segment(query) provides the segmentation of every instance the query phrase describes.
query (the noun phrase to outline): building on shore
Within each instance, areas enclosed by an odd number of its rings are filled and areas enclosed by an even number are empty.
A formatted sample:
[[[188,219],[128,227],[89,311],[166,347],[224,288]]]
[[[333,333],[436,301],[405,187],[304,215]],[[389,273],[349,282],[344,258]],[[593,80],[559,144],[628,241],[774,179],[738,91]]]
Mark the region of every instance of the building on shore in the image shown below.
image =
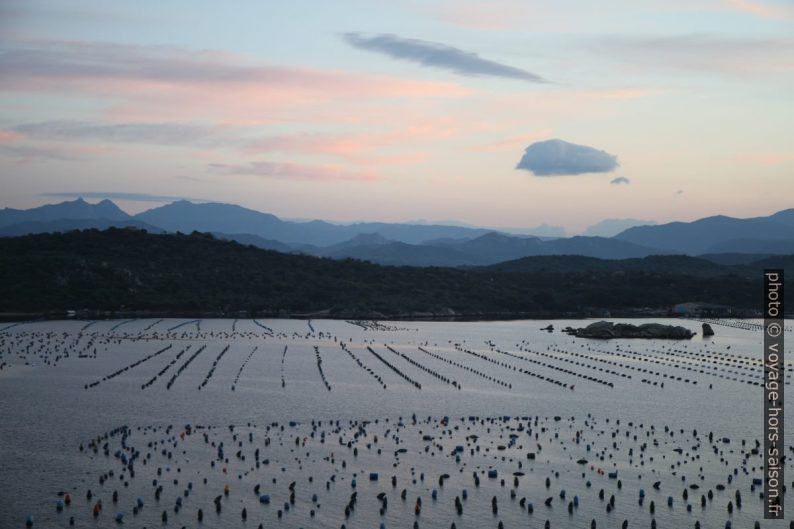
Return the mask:
[[[686,302],[674,305],[672,309],[674,315],[688,317],[729,317],[735,315],[731,306],[699,302]]]

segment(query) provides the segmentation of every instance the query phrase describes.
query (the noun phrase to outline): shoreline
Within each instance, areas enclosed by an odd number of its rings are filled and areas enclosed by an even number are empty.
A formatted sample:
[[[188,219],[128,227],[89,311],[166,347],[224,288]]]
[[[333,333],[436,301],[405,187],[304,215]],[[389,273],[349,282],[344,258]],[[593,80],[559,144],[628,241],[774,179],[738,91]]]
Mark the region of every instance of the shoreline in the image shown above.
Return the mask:
[[[304,320],[317,319],[340,320],[403,321],[431,322],[436,321],[464,321],[474,322],[528,320],[585,320],[599,318],[645,319],[652,318],[681,319],[697,319],[711,316],[697,315],[687,316],[666,311],[630,310],[609,311],[593,309],[592,311],[550,312],[500,312],[457,314],[459,313],[408,313],[388,314],[373,312],[330,313],[330,311],[303,313],[284,311],[263,311],[259,312],[243,311],[134,311],[130,310],[122,311],[87,310],[35,312],[0,312],[0,322],[14,322],[60,320],[99,320],[163,318],[252,319],[260,318],[271,319],[293,319]],[[744,314],[739,313],[727,319],[759,319],[761,315]]]

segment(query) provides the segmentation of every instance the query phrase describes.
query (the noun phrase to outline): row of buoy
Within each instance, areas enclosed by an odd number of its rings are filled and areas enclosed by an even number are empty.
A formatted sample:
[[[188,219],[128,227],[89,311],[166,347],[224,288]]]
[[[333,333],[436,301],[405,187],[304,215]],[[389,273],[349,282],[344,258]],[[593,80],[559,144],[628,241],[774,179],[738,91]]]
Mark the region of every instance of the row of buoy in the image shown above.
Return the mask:
[[[221,351],[213,362],[207,374],[203,380],[198,387],[199,390],[206,386],[213,375],[218,365],[223,357],[231,346],[227,344]]]
[[[288,347],[286,344],[282,352],[281,359],[280,375],[281,379],[281,387],[284,388],[286,384],[285,383],[285,375],[284,375],[286,356],[288,348]]]
[[[388,350],[404,359],[412,365],[424,371],[437,379],[458,389],[461,389],[459,383],[422,364],[403,353],[398,351],[386,344],[383,344]]]
[[[631,379],[632,375],[625,373],[621,373],[612,369],[597,366],[594,364],[588,364],[584,362],[542,352],[532,350],[520,344],[517,344],[519,351],[532,354],[538,356],[552,360],[561,362],[592,370],[622,378]]]
[[[417,389],[421,390],[422,388],[421,384],[413,379],[398,368],[389,362],[376,352],[369,346],[367,346],[366,349],[386,366],[411,385]]]
[[[196,351],[192,353],[170,378],[166,385],[166,389],[170,389],[178,377],[193,361],[200,354],[207,348],[206,344],[200,346]]]
[[[258,346],[255,346],[242,363],[236,374],[231,386],[231,390],[234,391],[243,371],[247,365],[258,348]]]
[[[513,358],[551,369],[595,383],[604,385],[610,387],[614,387],[614,383],[601,379],[587,375],[565,368],[561,367],[545,362],[538,361],[530,358],[525,357],[496,348],[492,349],[498,353]],[[533,351],[527,351],[531,353]]]
[[[483,371],[474,368],[467,364],[450,360],[436,353],[430,351],[419,345],[418,350],[434,358],[454,367],[465,370],[493,383],[503,386],[502,382],[495,379]]]
[[[316,363],[321,379],[324,385],[328,391],[331,391],[331,387],[327,380],[324,372],[322,368],[322,359],[319,350],[319,346],[314,346],[314,348]]]
[[[91,388],[97,386],[102,382],[110,380],[154,358],[167,351],[172,348],[173,344],[169,344],[157,351],[146,356],[106,376],[101,379],[85,385],[85,389]]]
[[[354,361],[357,365],[375,379],[380,386],[385,390],[387,386],[380,375],[379,375],[372,369],[363,363],[348,347],[345,343],[340,341],[339,344],[342,350],[346,352]]]
[[[359,327],[365,331],[383,331],[387,332],[408,331],[418,331],[418,329],[414,329],[381,323],[375,320],[344,320],[350,324]]]
[[[146,383],[142,384],[141,389],[145,389],[151,386],[155,383],[157,379],[163,376],[172,366],[176,364],[179,360],[192,346],[192,344],[185,345],[185,347],[178,351],[174,358],[159,371],[159,372],[152,376]]]
[[[267,326],[260,322],[256,320],[252,320],[254,324],[260,327],[265,330],[266,334],[268,334],[272,337],[274,335],[274,331],[271,327]]]
[[[188,325],[195,324],[197,329],[197,332],[200,332],[200,322],[199,318],[194,320],[190,320],[183,322],[182,322],[167,329],[168,332],[172,332],[177,329]]]

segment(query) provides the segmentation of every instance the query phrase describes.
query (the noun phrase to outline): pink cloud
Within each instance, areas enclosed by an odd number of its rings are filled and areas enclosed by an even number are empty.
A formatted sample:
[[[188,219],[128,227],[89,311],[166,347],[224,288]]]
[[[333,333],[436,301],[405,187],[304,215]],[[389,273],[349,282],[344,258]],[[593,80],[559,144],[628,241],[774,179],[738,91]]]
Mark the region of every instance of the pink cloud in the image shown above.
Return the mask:
[[[256,140],[246,147],[245,151],[252,153],[283,152],[297,152],[313,154],[327,154],[345,157],[351,157],[383,147],[394,141],[398,141],[406,138],[395,136],[387,138],[382,135],[350,134],[297,134],[272,137],[260,140]]]
[[[257,154],[275,152],[296,152],[312,154],[327,154],[343,156],[349,156],[370,150],[375,146],[373,140],[364,136],[356,135],[321,134],[297,134],[271,137],[255,140],[244,148],[245,152]]]
[[[794,7],[786,0],[780,0],[776,2],[745,0],[666,0],[654,2],[657,9],[680,11],[730,12],[775,20],[794,20]]]
[[[463,128],[453,126],[444,119],[432,121],[424,120],[416,123],[412,123],[399,130],[370,133],[364,132],[341,134],[300,134],[273,136],[253,141],[242,149],[248,154],[259,154],[276,152],[334,156],[358,165],[397,165],[417,162],[428,158],[426,153],[417,151],[417,144],[420,149],[427,142],[450,138]],[[395,149],[405,151],[410,152],[394,152]]]
[[[770,167],[780,165],[794,161],[794,155],[790,154],[768,152],[765,153],[741,154],[729,157],[729,161],[750,165],[765,167]]]
[[[777,5],[772,5],[768,3],[749,1],[751,0],[725,0],[723,3],[726,8],[734,11],[747,14],[758,17],[780,20],[791,20],[794,16],[794,8],[790,5],[785,6]]]
[[[212,50],[195,51],[177,47],[155,46],[133,46],[91,42],[38,40],[19,43],[0,56],[0,90],[49,93],[105,98],[112,102],[110,113],[117,118],[146,120],[188,118],[222,119],[230,123],[251,122],[261,123],[288,119],[294,112],[333,101],[356,103],[363,100],[382,99],[461,97],[471,92],[456,83],[407,79],[334,70],[251,64],[234,55]]]
[[[430,154],[426,152],[412,152],[401,154],[381,154],[367,155],[351,158],[351,162],[359,165],[380,167],[387,166],[394,166],[412,164],[424,161],[430,158]]]
[[[432,15],[444,22],[473,29],[498,30],[507,30],[519,28],[523,17],[527,14],[526,4],[522,4],[512,1],[496,1],[483,4],[464,1],[445,2],[429,9]]]
[[[478,0],[442,0],[433,2],[425,1],[418,4],[420,11],[444,23],[474,30],[507,31],[569,31],[582,26],[582,20],[587,18],[586,14],[565,11],[560,14],[538,2],[529,2],[525,0],[493,0],[486,2]]]
[[[16,132],[0,130],[0,142],[4,142],[15,141],[22,138],[22,136]]]
[[[511,151],[519,151],[525,147],[529,143],[537,141],[546,138],[550,138],[553,133],[552,129],[549,128],[525,134],[516,135],[502,140],[476,145],[469,149],[473,151],[488,152]]]

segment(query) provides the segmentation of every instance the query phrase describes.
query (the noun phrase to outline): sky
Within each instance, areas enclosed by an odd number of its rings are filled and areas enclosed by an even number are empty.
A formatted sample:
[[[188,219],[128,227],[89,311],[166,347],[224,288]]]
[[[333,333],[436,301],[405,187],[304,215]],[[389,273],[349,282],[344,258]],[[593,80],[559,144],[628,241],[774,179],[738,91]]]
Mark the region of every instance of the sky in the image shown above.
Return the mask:
[[[132,214],[178,198],[234,203],[287,218],[319,218],[334,221],[454,220],[480,226],[531,227],[547,223],[575,234],[606,217],[668,222],[721,214],[742,217],[765,215],[794,206],[794,2],[766,0],[528,1],[523,0],[267,1],[145,1],[0,0],[0,207],[26,208],[79,196],[108,197]]]

